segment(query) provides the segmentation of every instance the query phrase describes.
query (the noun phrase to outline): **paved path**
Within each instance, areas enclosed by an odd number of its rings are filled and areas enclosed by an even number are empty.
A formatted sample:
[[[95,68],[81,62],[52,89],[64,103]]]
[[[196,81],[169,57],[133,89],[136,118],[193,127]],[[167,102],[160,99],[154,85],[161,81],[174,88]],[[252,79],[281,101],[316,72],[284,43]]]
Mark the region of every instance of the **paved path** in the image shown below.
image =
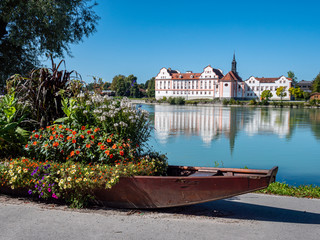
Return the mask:
[[[181,239],[232,239],[266,239],[270,240],[279,239],[290,239],[320,240],[320,200],[312,199],[303,199],[255,194],[246,194],[246,195],[199,205],[155,211],[141,211],[119,210],[100,208],[77,210],[72,210],[62,206],[32,202],[24,199],[15,199],[0,195],[0,239],[8,240],[31,239],[53,239],[57,240],[68,239],[170,239],[176,240]]]

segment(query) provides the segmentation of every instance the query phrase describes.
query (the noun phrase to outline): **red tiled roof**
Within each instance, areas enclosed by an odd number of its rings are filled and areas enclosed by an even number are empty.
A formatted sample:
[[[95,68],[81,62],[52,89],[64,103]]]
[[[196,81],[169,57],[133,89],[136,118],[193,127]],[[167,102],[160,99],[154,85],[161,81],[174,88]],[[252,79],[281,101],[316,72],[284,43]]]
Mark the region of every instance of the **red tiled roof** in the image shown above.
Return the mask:
[[[262,83],[273,83],[278,80],[280,79],[278,78],[254,78],[257,80]]]
[[[172,78],[172,79],[178,80],[176,79],[199,79],[199,78],[201,74],[202,73],[175,73],[171,74]],[[193,78],[190,77],[193,76]]]
[[[232,81],[242,81],[241,76],[240,78],[238,74],[231,71],[227,73],[221,80],[222,81],[229,81],[227,82]]]

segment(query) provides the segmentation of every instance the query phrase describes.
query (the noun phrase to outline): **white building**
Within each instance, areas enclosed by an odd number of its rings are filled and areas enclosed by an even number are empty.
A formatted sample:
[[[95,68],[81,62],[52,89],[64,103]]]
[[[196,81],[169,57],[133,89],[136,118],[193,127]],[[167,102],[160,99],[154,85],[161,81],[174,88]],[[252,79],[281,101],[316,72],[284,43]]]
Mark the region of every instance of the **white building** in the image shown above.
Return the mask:
[[[236,70],[236,63],[235,56],[234,54],[232,64],[232,70],[223,76],[223,72],[219,69],[212,68],[209,64],[201,73],[194,73],[190,71],[183,73],[177,70],[173,70],[170,68],[162,68],[155,78],[155,93],[156,99],[161,99],[164,97],[168,98],[171,97],[182,97],[186,99],[198,99],[202,98],[213,99],[217,98],[221,99],[225,98],[246,99],[260,98],[261,94],[264,90],[270,90],[274,96],[270,99],[280,99],[276,94],[276,89],[281,86],[285,87],[285,90],[287,94],[283,99],[290,99],[290,95],[288,90],[291,86],[292,80],[283,76],[279,78],[260,78],[250,77],[248,80],[244,81],[239,76]]]
[[[261,94],[264,90],[270,90],[273,96],[270,100],[278,100],[281,98],[276,95],[276,89],[280,87],[284,87],[286,95],[283,99],[284,100],[290,100],[290,94],[288,90],[291,88],[292,84],[292,80],[289,78],[284,77],[286,76],[282,76],[278,78],[259,78],[251,76],[250,78],[245,81],[246,87],[245,98],[259,98],[260,100]]]

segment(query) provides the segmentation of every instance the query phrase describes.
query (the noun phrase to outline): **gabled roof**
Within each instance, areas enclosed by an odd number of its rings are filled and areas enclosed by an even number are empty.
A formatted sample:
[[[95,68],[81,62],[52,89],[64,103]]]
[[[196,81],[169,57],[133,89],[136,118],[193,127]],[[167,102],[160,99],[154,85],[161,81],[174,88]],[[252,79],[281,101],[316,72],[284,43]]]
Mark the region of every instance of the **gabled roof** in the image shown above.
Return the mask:
[[[219,79],[224,77],[220,70],[216,69],[212,68],[214,69],[212,69],[214,73],[218,76]]]
[[[222,81],[230,82],[231,81],[242,81],[242,78],[236,73],[232,71],[228,72],[221,80]]]
[[[281,78],[267,78],[261,77],[263,78],[254,78],[257,80],[262,83],[273,83]]]

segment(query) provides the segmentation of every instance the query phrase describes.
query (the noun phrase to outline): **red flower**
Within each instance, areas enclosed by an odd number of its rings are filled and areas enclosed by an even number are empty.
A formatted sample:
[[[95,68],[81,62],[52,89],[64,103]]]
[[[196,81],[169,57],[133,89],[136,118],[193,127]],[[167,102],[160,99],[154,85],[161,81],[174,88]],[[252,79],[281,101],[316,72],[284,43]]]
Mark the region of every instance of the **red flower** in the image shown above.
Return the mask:
[[[72,131],[72,134],[75,135],[76,135],[76,131]]]
[[[93,131],[96,132],[100,130],[100,128],[97,128]]]
[[[124,155],[124,151],[121,151],[119,152],[122,157]]]
[[[61,125],[59,125],[59,129],[60,129],[64,126]]]
[[[68,135],[67,140],[69,140],[73,137],[69,136]]]
[[[122,145],[121,147],[120,145],[119,149],[123,149]]]
[[[84,135],[80,135],[81,138],[84,139]]]
[[[91,135],[91,138],[94,139],[95,138],[94,135]]]
[[[70,156],[74,156],[74,152],[73,150],[70,154]]]
[[[74,139],[73,138],[72,143],[76,143],[76,140]]]
[[[79,155],[80,153],[79,149],[78,151],[77,149],[76,154]]]
[[[37,134],[35,134],[35,138],[39,138],[39,135]]]
[[[113,158],[113,154],[111,154],[109,156],[111,160]]]
[[[63,138],[64,137],[61,133],[60,136],[60,138]]]
[[[33,145],[37,145],[37,142],[35,141],[34,140]]]
[[[87,127],[83,126],[82,125],[81,130],[85,130],[85,128]]]
[[[28,148],[28,144],[27,145],[26,143],[25,148]]]
[[[53,147],[56,147],[60,144],[58,142],[54,142],[53,145]]]
[[[90,148],[92,146],[90,144],[86,144],[86,148]]]
[[[111,153],[110,152],[109,150],[106,150],[105,153],[107,156]]]
[[[103,143],[99,142],[98,145],[99,146]]]
[[[112,140],[108,138],[107,141],[109,144]]]
[[[100,148],[102,150],[106,149],[106,146],[105,145],[101,145]]]
[[[49,139],[52,140],[53,140],[53,136],[50,136]]]
[[[93,133],[89,130],[88,129],[87,134],[90,134]]]

